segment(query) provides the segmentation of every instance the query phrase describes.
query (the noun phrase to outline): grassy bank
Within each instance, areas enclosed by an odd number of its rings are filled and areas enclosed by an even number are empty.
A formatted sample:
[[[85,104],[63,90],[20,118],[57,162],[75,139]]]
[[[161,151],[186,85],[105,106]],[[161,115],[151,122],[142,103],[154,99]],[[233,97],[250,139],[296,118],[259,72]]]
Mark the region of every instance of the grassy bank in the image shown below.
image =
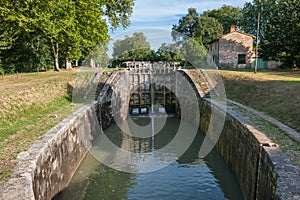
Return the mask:
[[[299,132],[300,130],[300,117],[299,113],[300,109],[300,71],[272,72],[262,72],[254,74],[253,72],[245,71],[218,70],[218,71],[212,70],[207,71],[209,76],[213,78],[217,72],[222,76],[227,98],[233,100],[249,107],[265,113]],[[274,142],[278,144],[281,148],[296,165],[300,166],[300,146],[299,142],[275,124],[268,121],[260,115],[253,112],[247,109],[232,103],[227,102],[227,105],[242,116],[248,119],[259,129],[263,132]],[[204,92],[205,93],[210,91],[197,70],[191,72],[193,77]],[[216,84],[216,82],[212,79],[212,85]]]
[[[68,82],[76,78],[76,71],[64,71],[60,72],[51,72],[23,74],[7,76],[0,80],[0,164],[0,184],[6,181],[17,161],[15,161],[17,154],[28,149],[34,141],[38,139],[48,130],[59,122],[64,118],[71,113],[71,101],[66,92],[66,87]]]
[[[262,72],[255,74],[252,72],[220,71],[225,85],[226,94],[228,98],[263,112],[285,124],[299,132],[300,132],[300,117],[299,113],[300,109],[300,71],[280,72]],[[281,149],[285,152],[294,164],[300,166],[300,146],[299,142],[292,138],[277,126],[265,120],[261,117],[236,106],[232,108],[243,116],[249,119],[272,140],[276,143],[280,145]]]
[[[300,109],[300,71],[278,72],[260,72],[256,74],[252,72],[224,71],[220,70],[220,74],[222,75],[226,90],[226,94],[228,98],[263,112],[275,118],[299,132],[300,132],[300,117],[299,113]]]

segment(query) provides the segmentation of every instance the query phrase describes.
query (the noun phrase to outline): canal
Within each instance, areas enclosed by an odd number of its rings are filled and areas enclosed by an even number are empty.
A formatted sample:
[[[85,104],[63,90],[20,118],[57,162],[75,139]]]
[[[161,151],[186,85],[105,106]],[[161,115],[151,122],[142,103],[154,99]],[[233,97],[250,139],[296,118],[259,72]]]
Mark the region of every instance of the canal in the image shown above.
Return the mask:
[[[136,138],[121,131],[117,125],[113,125],[107,129],[98,139],[77,170],[67,188],[55,199],[68,200],[109,200],[130,199],[134,200],[145,199],[203,199],[220,200],[224,199],[235,200],[240,200],[244,199],[243,193],[236,179],[228,166],[220,155],[215,149],[202,159],[198,155],[204,136],[200,131],[183,155],[178,155],[177,148],[181,145],[181,141],[176,141],[173,146],[161,151],[175,136],[181,123],[185,123],[185,129],[187,136],[189,133],[189,129],[192,125],[181,121],[176,118],[167,118],[166,122],[163,127],[158,133],[147,138]],[[103,144],[104,137],[109,139],[116,147],[140,156],[125,157],[117,151],[109,151],[109,148],[104,148],[105,144]],[[134,118],[134,122],[139,126],[143,127],[147,126],[152,127],[162,119],[157,118]],[[153,168],[153,170],[144,171],[145,165],[149,169]],[[103,160],[104,156],[106,161],[102,164],[99,160]],[[169,164],[169,160],[175,160]]]

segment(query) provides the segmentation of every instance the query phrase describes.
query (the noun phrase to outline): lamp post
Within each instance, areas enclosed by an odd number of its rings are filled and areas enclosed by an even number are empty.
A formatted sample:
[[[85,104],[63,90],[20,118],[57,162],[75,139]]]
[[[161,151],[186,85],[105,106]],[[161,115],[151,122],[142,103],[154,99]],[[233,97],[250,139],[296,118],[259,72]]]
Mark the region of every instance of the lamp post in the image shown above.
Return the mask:
[[[259,8],[257,20],[257,27],[256,42],[256,51],[255,55],[256,57],[255,62],[254,73],[257,73],[258,57],[258,41],[259,37],[260,21],[260,7],[261,9],[260,5]]]

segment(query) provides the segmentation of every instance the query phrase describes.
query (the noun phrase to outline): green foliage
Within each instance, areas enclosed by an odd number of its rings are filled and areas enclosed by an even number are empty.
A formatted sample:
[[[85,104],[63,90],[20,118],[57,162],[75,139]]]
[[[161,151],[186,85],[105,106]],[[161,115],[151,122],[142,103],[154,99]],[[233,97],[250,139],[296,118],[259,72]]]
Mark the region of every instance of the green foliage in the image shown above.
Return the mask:
[[[183,59],[181,55],[180,49],[178,48],[176,44],[170,44],[162,43],[158,50],[156,52],[156,60],[159,61],[182,61]]]
[[[4,50],[1,53],[3,60],[3,67],[8,73],[12,73],[14,71],[23,72],[42,71],[46,70],[47,67],[52,64],[51,50],[48,45],[47,41],[41,34],[35,33],[37,34],[26,36],[27,35],[20,36],[16,42],[12,46],[10,49]]]
[[[100,7],[104,9],[104,13],[108,18],[112,27],[115,28],[119,27],[120,26],[125,28],[129,26],[130,25],[130,21],[129,18],[132,12],[133,12],[134,0],[120,0],[116,1],[106,0],[98,0],[97,2]]]
[[[243,9],[243,13],[241,23],[242,29],[251,34],[257,35],[258,13],[260,13],[259,43],[259,56],[267,60],[280,60],[284,62],[281,67],[286,68],[296,67],[299,66],[296,58],[300,53],[300,42],[299,38],[300,32],[300,5],[298,0],[254,0],[251,2],[246,3]]]
[[[176,31],[190,38],[192,37],[195,38],[200,38],[201,36],[201,34],[199,28],[199,21],[200,17],[198,12],[197,12],[195,8],[189,8],[188,10],[188,14],[187,14],[180,19],[179,20],[178,25],[173,25],[172,31]],[[174,40],[176,41],[181,39],[181,36],[179,35],[172,35]]]
[[[201,38],[204,45],[207,47],[209,42],[217,38],[222,35],[223,29],[222,24],[219,23],[217,19],[209,17],[201,17],[199,20],[199,28],[202,38]]]
[[[257,35],[258,12],[260,12],[260,24],[259,37],[262,41],[264,39],[265,35],[266,28],[275,10],[276,0],[253,0],[251,4],[251,2],[246,2],[243,9],[242,14],[240,25],[242,29],[243,30],[248,33],[253,35]]]
[[[66,0],[34,1],[30,0],[16,1],[3,0],[0,4],[0,21],[1,25],[0,36],[0,49],[2,58],[6,63],[7,69],[14,64],[16,68],[20,68],[24,71],[35,69],[36,65],[41,66],[49,65],[48,60],[48,50],[52,53],[52,62],[57,70],[59,69],[58,60],[68,58],[77,60],[86,56],[96,47],[109,39],[108,31],[109,27],[116,28],[120,26],[126,28],[129,24],[129,18],[132,12],[133,0],[122,0],[118,1],[102,0],[86,0],[72,1]],[[15,49],[19,47],[18,51],[10,51],[14,53],[9,55],[7,49]],[[43,49],[47,49],[45,57],[38,52]],[[17,62],[8,62],[8,60],[17,60]],[[28,61],[22,59],[28,57]],[[36,36],[40,37],[38,40]]]
[[[4,69],[2,67],[2,62],[0,58],[0,74],[4,74]]]
[[[222,25],[224,30],[223,33],[229,33],[231,25],[240,26],[240,22],[242,15],[242,9],[240,8],[235,7],[227,5],[223,5],[221,8],[212,10],[204,11],[202,16],[214,18],[219,21]]]
[[[191,65],[195,67],[202,67],[206,64],[205,61],[205,57],[207,52],[205,47],[202,45],[196,40],[192,38],[190,38],[190,39],[184,42],[180,50],[182,56],[189,66],[190,65]]]
[[[112,66],[116,66],[125,67],[124,61],[182,61],[182,57],[180,55],[180,49],[176,47],[176,44],[168,44],[164,43],[159,47],[157,51],[151,50],[150,44],[145,40],[147,40],[146,36],[142,33],[134,33],[132,37],[127,36],[122,40],[117,40],[114,44],[113,50],[113,55],[114,59],[112,62]]]
[[[274,9],[271,17],[266,25],[265,34],[261,42],[261,48],[260,52],[262,57],[269,60],[274,60],[279,58],[283,55],[288,58],[286,63],[288,63],[290,67],[296,67],[300,65],[298,65],[296,57],[300,55],[300,42],[299,38],[300,32],[300,5],[298,0],[281,0],[273,6]]]
[[[198,41],[200,45],[204,44],[207,48],[209,42],[213,39],[217,38],[218,36],[222,35],[223,31],[223,29],[222,24],[221,24],[214,18],[209,17],[205,16],[201,17],[198,13],[195,8],[189,8],[188,10],[188,14],[182,17],[179,21],[177,25],[173,25],[172,31],[173,30],[172,36],[175,41],[180,43],[181,42],[188,40],[192,37],[194,41]]]
[[[91,58],[94,61],[96,66],[99,67],[104,68],[108,67],[110,59],[108,53],[107,54],[108,48],[106,43],[102,44],[104,45],[100,45],[95,48],[86,58],[83,62],[83,66],[89,66],[90,64]]]
[[[145,35],[141,32],[136,32],[134,33],[133,33],[132,37],[128,36],[125,37],[125,39],[115,41],[113,48],[113,58],[119,61],[132,60],[140,61],[145,60],[151,60],[153,59],[152,55],[154,54],[150,48],[150,43],[146,41],[147,39]]]

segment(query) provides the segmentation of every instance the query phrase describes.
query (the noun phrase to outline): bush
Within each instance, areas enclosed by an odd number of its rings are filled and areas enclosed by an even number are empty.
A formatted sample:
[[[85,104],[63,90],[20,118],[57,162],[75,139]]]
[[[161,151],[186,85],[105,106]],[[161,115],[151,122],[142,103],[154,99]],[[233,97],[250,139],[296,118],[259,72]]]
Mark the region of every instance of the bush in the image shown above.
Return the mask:
[[[280,59],[282,64],[279,67],[279,68],[284,69],[289,69],[293,68],[294,64],[293,61],[292,61],[290,56],[284,56],[280,57]],[[296,64],[298,68],[300,65],[300,56],[295,56]]]

